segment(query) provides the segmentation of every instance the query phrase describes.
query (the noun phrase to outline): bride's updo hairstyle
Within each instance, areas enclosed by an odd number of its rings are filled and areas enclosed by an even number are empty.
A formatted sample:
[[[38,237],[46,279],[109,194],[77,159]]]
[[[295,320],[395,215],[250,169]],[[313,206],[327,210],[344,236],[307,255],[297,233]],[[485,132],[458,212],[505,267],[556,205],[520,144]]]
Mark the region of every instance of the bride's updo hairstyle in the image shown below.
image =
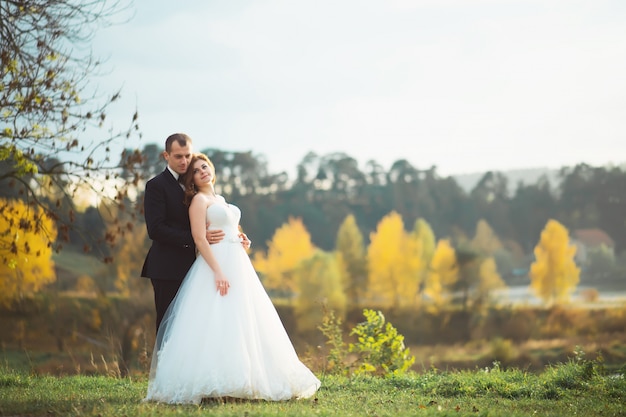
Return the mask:
[[[215,167],[211,160],[205,155],[201,153],[194,153],[190,162],[188,169],[185,174],[181,175],[180,181],[184,186],[185,195],[183,201],[186,206],[190,205],[192,199],[198,191],[195,186],[194,181],[194,167],[197,161],[200,160],[205,161],[209,166],[213,173],[212,184],[215,184],[216,180]]]

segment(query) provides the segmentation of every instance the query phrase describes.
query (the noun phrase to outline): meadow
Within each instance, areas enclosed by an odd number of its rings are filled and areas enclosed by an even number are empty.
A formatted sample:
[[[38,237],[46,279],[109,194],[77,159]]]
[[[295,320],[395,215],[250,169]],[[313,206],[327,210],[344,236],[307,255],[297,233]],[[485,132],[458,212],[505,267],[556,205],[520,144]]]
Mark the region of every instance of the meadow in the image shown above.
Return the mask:
[[[388,319],[400,328],[416,361],[408,373],[392,377],[328,374],[323,338],[315,343],[297,338],[304,361],[313,368],[323,384],[315,398],[288,402],[214,401],[198,405],[167,405],[141,402],[147,390],[148,362],[153,341],[151,299],[87,296],[63,287],[64,281],[60,279],[57,293],[42,296],[22,305],[21,311],[3,311],[0,315],[0,416],[165,416],[196,415],[227,416],[497,416],[626,416],[626,333],[623,326],[626,308],[622,302],[617,305],[573,305],[566,308],[545,309],[526,306],[493,309],[482,315],[451,311],[444,314],[389,312]],[[278,308],[291,334],[296,335],[292,311],[279,304]],[[363,321],[362,312],[354,311],[351,322]],[[122,363],[130,364],[130,372],[123,373]],[[422,343],[417,337],[430,341],[439,343]],[[136,322],[128,322],[128,317],[136,317]]]
[[[5,365],[0,368],[0,416],[93,416],[104,417],[135,416],[255,416],[373,416],[509,416],[626,416],[626,381],[623,368],[617,373],[607,372],[600,357],[586,360],[583,351],[578,352],[566,362],[546,367],[540,374],[517,369],[504,369],[496,362],[489,368],[449,372],[432,369],[420,373],[412,371],[403,375],[390,377],[319,375],[323,385],[314,398],[282,402],[215,400],[196,405],[171,405],[142,402],[147,386],[147,376],[120,377],[101,375],[69,375],[63,376],[39,375],[12,369]]]

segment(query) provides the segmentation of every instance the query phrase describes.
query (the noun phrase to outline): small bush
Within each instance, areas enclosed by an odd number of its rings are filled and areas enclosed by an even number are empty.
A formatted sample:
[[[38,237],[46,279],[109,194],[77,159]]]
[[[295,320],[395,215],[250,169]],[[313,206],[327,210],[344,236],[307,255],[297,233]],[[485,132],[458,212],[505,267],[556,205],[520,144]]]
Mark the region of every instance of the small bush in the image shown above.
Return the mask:
[[[400,335],[391,323],[385,323],[384,315],[379,311],[365,309],[364,314],[366,321],[358,324],[350,334],[357,336],[357,342],[349,345],[349,351],[358,353],[360,358],[360,367],[354,372],[358,374],[397,375],[405,373],[413,364],[415,359],[404,345],[404,337]]]
[[[510,362],[516,356],[514,347],[512,341],[508,339],[504,339],[499,337],[495,337],[491,342],[491,350],[490,354],[495,361],[506,364]]]
[[[325,313],[322,320],[322,324],[318,328],[327,339],[326,344],[330,346],[330,348],[324,368],[324,371],[333,374],[347,375],[348,371],[348,366],[346,365],[347,349],[345,342],[343,340],[342,324],[341,319],[335,317],[333,310]]]

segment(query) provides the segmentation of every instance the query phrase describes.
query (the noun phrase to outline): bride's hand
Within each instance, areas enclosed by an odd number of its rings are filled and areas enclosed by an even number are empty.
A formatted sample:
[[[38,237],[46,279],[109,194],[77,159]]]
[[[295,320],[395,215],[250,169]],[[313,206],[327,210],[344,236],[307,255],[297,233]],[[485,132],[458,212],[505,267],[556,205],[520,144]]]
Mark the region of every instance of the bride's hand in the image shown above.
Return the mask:
[[[230,287],[230,284],[228,280],[221,274],[217,275],[217,273],[215,277],[216,288],[219,293],[223,296],[227,294]]]
[[[242,245],[246,250],[250,248],[252,243],[245,233],[239,233],[239,237],[241,240]]]

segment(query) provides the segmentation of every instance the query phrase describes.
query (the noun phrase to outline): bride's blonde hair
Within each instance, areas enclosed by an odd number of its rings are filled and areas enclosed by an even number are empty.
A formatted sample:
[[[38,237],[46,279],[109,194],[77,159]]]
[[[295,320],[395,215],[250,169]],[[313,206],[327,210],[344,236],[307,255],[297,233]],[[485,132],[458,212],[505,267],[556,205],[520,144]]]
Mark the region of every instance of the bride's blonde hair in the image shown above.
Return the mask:
[[[180,181],[184,186],[185,196],[183,201],[185,205],[189,206],[192,199],[198,191],[195,186],[193,178],[194,178],[194,166],[197,161],[201,160],[206,162],[212,171],[213,175],[211,183],[214,185],[216,181],[215,167],[211,160],[205,155],[201,153],[195,153],[193,155],[186,173],[180,176]]]

